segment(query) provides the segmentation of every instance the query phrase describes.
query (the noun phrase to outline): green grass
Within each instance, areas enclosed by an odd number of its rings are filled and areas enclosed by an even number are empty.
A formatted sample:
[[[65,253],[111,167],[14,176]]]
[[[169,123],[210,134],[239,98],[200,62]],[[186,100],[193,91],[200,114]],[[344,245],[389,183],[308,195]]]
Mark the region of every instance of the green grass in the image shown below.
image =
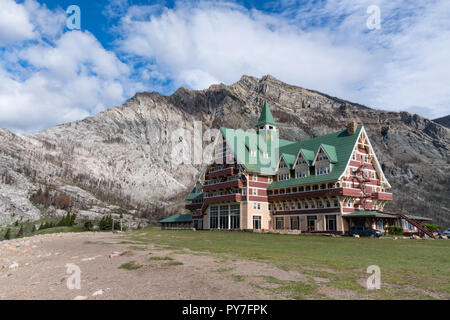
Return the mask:
[[[30,236],[42,234],[60,233],[75,232],[81,232],[86,231],[84,228],[75,226],[70,226],[72,227],[67,226],[64,226],[60,227],[56,227],[40,230],[37,231],[27,236]]]
[[[138,269],[142,267],[143,266],[138,264],[134,261],[130,261],[130,262],[125,263],[119,266],[119,269],[134,270]]]
[[[294,270],[304,273],[319,270],[328,270],[332,272],[324,272],[317,276],[329,279],[328,285],[337,288],[352,290],[363,293],[370,298],[378,298],[393,297],[397,299],[410,296],[401,288],[408,288],[422,292],[431,292],[446,299],[450,299],[450,240],[410,240],[378,239],[342,237],[335,238],[313,235],[299,235],[263,234],[247,232],[231,232],[222,231],[208,232],[184,230],[161,230],[157,228],[149,228],[124,235],[130,240],[142,243],[153,243],[159,245],[167,245],[166,249],[179,250],[186,248],[195,252],[212,254],[216,257],[225,257],[265,261],[285,270]],[[365,272],[369,265],[378,265],[381,270],[382,289],[368,292],[361,284],[370,276]],[[293,293],[298,286],[305,286],[306,284],[285,284]],[[301,290],[313,290],[307,286]]]
[[[170,261],[166,263],[163,265],[170,266],[174,266],[183,265],[183,263],[179,261]]]
[[[149,260],[159,261],[168,260],[174,260],[174,259],[168,256],[152,256],[154,257],[150,257]]]

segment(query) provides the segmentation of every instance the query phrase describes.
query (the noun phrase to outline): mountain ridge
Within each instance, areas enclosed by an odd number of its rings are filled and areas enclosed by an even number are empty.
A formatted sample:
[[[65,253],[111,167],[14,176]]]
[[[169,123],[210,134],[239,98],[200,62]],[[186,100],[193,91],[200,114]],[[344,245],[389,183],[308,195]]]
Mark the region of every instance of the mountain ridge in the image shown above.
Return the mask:
[[[267,100],[280,129],[280,137],[289,140],[307,139],[344,128],[347,122],[354,119],[365,126],[380,161],[393,188],[394,198],[393,208],[402,208],[412,213],[431,217],[440,223],[450,224],[449,183],[449,129],[430,120],[404,112],[397,112],[374,109],[315,91],[287,84],[269,75],[260,78],[244,75],[232,85],[216,84],[202,90],[180,88],[170,95],[165,96],[155,92],[138,92],[121,106],[115,106],[85,119],[59,125],[37,133],[22,135],[0,129],[0,177],[12,176],[14,181],[10,184],[0,183],[0,211],[6,212],[7,219],[0,218],[0,225],[14,221],[13,213],[24,218],[35,219],[44,210],[33,205],[29,200],[30,195],[46,185],[54,185],[55,192],[68,187],[76,199],[82,192],[92,203],[81,200],[75,209],[90,213],[107,212],[111,204],[129,206],[133,215],[163,215],[182,208],[184,195],[191,190],[199,165],[173,165],[170,160],[172,149],[171,133],[182,127],[192,136],[195,121],[201,121],[204,129],[224,127],[248,129],[253,128],[257,121],[262,103]]]

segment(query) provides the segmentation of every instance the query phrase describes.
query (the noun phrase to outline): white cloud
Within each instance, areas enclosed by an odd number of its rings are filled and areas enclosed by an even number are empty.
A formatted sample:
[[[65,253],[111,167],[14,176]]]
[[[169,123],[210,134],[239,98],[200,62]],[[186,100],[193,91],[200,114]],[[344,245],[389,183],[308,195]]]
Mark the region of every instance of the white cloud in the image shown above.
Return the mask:
[[[259,76],[269,73],[286,82],[317,90],[374,107],[396,110],[420,111],[421,115],[432,118],[449,113],[450,98],[446,84],[450,83],[450,62],[447,55],[450,50],[450,21],[448,17],[450,6],[449,1],[436,1],[418,4],[389,0],[344,1],[330,0],[323,2],[306,2],[289,1],[271,4],[277,13],[268,14],[255,10],[249,10],[234,4],[213,2],[179,2],[174,9],[147,7],[131,7],[126,16],[122,18],[120,28],[122,38],[119,44],[122,51],[129,55],[147,60],[150,66],[173,81],[174,87],[183,85],[198,89],[207,87],[213,82],[233,83],[243,74]],[[368,16],[365,9],[373,3],[381,8],[381,30],[368,30],[366,24]]]
[[[33,26],[29,20],[28,14],[24,7],[15,3],[15,1],[11,0],[0,0],[0,47],[2,46],[11,44],[25,40],[33,38],[35,35]]]
[[[28,23],[33,25],[35,40],[18,43],[0,52],[0,125],[14,131],[27,132],[41,130],[56,124],[72,121],[100,112],[105,108],[122,103],[129,95],[134,94],[134,83],[127,82],[130,72],[129,67],[119,60],[113,52],[106,50],[90,32],[72,31],[64,32],[64,24],[60,12],[53,12],[32,0],[27,0],[24,4],[19,6],[27,12],[29,17]]]

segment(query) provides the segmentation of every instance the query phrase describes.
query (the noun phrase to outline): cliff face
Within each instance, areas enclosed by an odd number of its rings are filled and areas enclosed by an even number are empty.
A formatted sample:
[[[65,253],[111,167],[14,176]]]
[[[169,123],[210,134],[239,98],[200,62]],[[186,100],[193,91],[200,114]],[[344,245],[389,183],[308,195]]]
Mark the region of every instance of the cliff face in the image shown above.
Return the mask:
[[[432,120],[435,122],[439,124],[448,128],[450,128],[450,115],[448,115],[446,116]]]
[[[151,203],[168,207],[181,205],[183,198],[193,185],[195,175],[200,166],[188,164],[175,165],[172,160],[172,133],[179,128],[185,128],[185,140],[194,134],[194,121],[201,121],[204,129],[224,126],[234,128],[253,128],[264,100],[268,101],[275,119],[279,125],[281,138],[302,140],[344,128],[347,122],[352,119],[365,125],[378,157],[392,186],[395,200],[391,206],[405,209],[412,214],[429,216],[439,223],[450,224],[449,182],[449,129],[434,122],[405,112],[400,113],[375,110],[317,92],[286,84],[270,76],[259,78],[244,76],[232,86],[214,85],[205,90],[194,91],[181,88],[170,96],[162,96],[157,93],[138,93],[122,106],[109,109],[95,116],[79,121],[54,127],[40,133],[29,135],[20,135],[0,130],[0,210],[0,224],[14,221],[21,216],[32,219],[39,217],[39,211],[28,200],[29,195],[45,184],[52,184],[58,191],[62,188],[78,201],[83,210],[95,212],[108,207],[110,203],[127,203],[139,209]]]

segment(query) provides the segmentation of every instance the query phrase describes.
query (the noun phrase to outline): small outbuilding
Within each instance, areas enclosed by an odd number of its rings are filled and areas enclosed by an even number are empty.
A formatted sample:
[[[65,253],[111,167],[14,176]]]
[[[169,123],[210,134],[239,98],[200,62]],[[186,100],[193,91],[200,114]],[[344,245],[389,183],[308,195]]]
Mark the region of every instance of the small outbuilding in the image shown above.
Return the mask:
[[[161,227],[163,230],[168,229],[192,229],[193,225],[192,214],[175,214],[159,221],[161,223]]]

